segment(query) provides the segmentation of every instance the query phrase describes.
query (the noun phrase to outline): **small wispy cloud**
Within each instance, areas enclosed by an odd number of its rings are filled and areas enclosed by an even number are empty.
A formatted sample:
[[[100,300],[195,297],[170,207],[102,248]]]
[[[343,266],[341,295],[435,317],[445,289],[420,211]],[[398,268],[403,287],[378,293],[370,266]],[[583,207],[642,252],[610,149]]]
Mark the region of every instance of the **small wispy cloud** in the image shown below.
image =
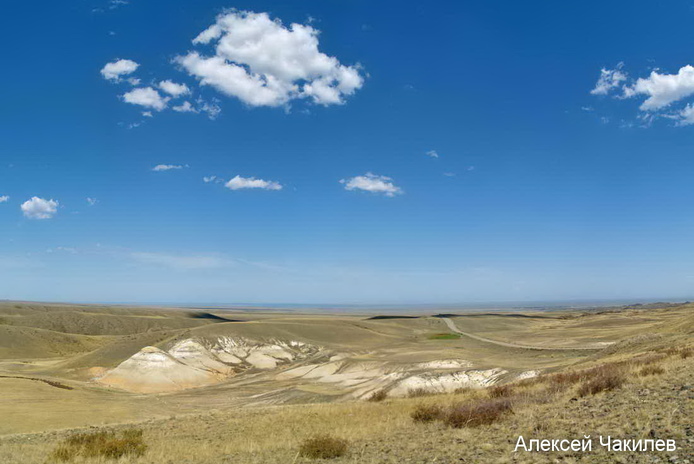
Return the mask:
[[[11,196],[6,195],[2,195],[1,197],[0,195],[0,203],[4,203],[9,201],[10,197]]]
[[[438,153],[436,150],[430,150],[426,152],[426,156],[433,158],[439,158],[439,154]]]
[[[153,110],[160,111],[164,110],[167,106],[170,99],[169,97],[163,97],[158,91],[151,87],[145,87],[143,88],[136,88],[122,95],[122,99],[127,103],[153,109]]]
[[[128,5],[130,2],[126,0],[110,0],[109,3],[109,9],[116,9],[122,6]]]
[[[90,197],[87,197],[86,200],[89,205],[92,206],[96,205],[98,203],[98,199]]]
[[[180,170],[184,168],[188,167],[188,165],[182,165],[164,164],[160,164],[155,166],[150,170],[157,172],[173,170]]]
[[[373,193],[380,193],[390,197],[404,193],[403,190],[392,182],[392,178],[367,172],[367,173],[361,176],[357,176],[350,178],[340,180],[340,183],[344,184],[346,190],[361,190]]]
[[[620,62],[614,69],[602,68],[600,74],[599,78],[595,86],[590,93],[594,95],[606,95],[615,89],[619,88],[622,83],[627,80],[627,74],[622,71],[624,64]]]
[[[187,85],[183,84],[176,83],[170,80],[165,80],[158,83],[158,87],[166,93],[173,97],[177,97],[191,93]]]
[[[46,253],[51,253],[62,252],[72,254],[76,254],[78,253],[77,249],[72,247],[67,247],[59,246],[54,248],[50,248],[46,250]]]
[[[129,257],[135,261],[144,264],[164,267],[179,270],[197,270],[223,268],[233,264],[234,263],[217,255],[192,255],[174,254],[151,252],[130,252]]]
[[[245,178],[237,175],[226,183],[225,186],[231,190],[250,189],[276,190],[280,190],[284,187],[279,183],[275,181],[271,181],[260,179],[253,177]]]
[[[119,82],[123,76],[129,75],[135,72],[140,65],[135,61],[127,59],[119,59],[108,63],[102,68],[100,72],[104,79],[115,82]]]

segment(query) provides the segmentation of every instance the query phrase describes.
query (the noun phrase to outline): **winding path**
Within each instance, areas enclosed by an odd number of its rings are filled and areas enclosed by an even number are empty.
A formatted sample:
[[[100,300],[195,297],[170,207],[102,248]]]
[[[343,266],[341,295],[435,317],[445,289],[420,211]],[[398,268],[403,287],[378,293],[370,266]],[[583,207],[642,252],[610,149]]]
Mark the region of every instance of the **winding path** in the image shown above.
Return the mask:
[[[465,332],[461,331],[450,318],[441,317],[451,331],[468,337],[480,341],[506,347],[522,349],[557,351],[596,351],[606,347],[551,347],[542,346],[521,345],[489,339]]]

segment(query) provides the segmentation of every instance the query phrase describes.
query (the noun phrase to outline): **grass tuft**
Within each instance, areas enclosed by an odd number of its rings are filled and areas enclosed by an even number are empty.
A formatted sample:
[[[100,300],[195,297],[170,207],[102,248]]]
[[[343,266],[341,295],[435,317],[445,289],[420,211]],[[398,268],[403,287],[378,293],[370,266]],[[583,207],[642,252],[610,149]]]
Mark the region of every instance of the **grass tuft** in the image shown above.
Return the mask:
[[[435,405],[418,405],[415,410],[411,414],[411,418],[416,422],[420,422],[425,423],[443,419],[445,417],[444,410],[441,406]]]
[[[409,389],[407,395],[408,398],[415,398],[434,395],[432,394],[435,394],[424,388],[412,388],[414,389]]]
[[[585,380],[578,390],[578,394],[581,396],[593,395],[605,391],[610,391],[621,387],[626,381],[625,377],[621,370],[617,366],[611,365],[604,365],[591,371],[593,377]]]
[[[660,375],[666,372],[662,367],[656,366],[646,366],[639,371],[639,375],[641,376]]]
[[[387,397],[387,391],[383,389],[382,389],[375,392],[369,397],[368,396],[368,401],[373,402],[379,402],[383,401],[388,398]]]
[[[70,461],[79,456],[86,458],[92,458],[101,457],[109,459],[118,459],[125,456],[131,456],[138,457],[143,455],[147,447],[142,438],[142,429],[129,429],[123,431],[119,434],[114,431],[101,431],[77,434],[69,437],[57,446],[50,455],[53,460],[63,462]]]
[[[340,457],[346,453],[348,446],[347,441],[342,439],[333,437],[328,435],[322,435],[309,438],[303,441],[300,447],[299,452],[300,456],[315,459],[332,459]]]
[[[492,398],[500,398],[509,397],[513,395],[514,391],[514,385],[497,385],[488,389],[489,396]]]
[[[492,424],[498,421],[506,415],[513,412],[511,401],[507,399],[498,399],[494,400],[489,400],[476,403],[456,405],[449,408],[443,422],[449,426],[454,428],[475,427]]]

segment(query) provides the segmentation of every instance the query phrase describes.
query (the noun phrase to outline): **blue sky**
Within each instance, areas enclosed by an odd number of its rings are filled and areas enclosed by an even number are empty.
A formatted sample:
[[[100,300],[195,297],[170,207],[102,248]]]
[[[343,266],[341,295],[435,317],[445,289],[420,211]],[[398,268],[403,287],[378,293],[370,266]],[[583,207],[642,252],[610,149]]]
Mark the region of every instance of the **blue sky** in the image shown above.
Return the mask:
[[[448,303],[582,299],[686,298],[694,296],[693,200],[694,68],[690,69],[694,5],[678,0],[654,7],[652,2],[390,2],[348,1],[258,2],[76,0],[68,2],[14,2],[0,19],[5,72],[0,75],[0,272],[0,298],[69,301],[269,303]]]

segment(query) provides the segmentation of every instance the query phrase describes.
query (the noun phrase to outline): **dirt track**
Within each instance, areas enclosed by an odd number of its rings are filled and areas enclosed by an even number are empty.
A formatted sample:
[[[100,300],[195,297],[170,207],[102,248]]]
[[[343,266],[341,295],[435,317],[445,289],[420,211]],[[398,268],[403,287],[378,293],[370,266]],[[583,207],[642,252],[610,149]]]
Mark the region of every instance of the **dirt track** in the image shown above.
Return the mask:
[[[440,318],[444,321],[451,331],[468,337],[480,341],[506,347],[523,349],[538,350],[565,351],[589,350],[594,351],[602,349],[605,347],[549,347],[526,345],[521,345],[493,340],[468,333],[460,330],[450,318]]]

